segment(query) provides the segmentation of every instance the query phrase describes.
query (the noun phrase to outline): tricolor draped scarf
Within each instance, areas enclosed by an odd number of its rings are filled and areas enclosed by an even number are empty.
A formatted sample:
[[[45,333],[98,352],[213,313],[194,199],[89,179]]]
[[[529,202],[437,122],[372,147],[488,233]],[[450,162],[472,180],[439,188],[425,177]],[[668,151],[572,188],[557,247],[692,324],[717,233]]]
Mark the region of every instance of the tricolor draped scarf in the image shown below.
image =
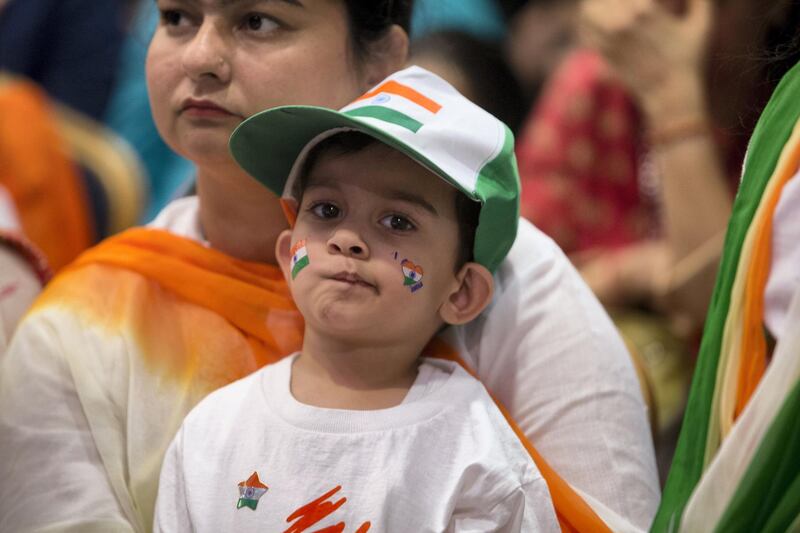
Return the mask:
[[[772,221],[783,187],[800,169],[800,64],[786,74],[763,113],[750,142],[743,179],[735,201],[714,294],[712,298],[680,438],[653,531],[788,531],[800,526],[800,350],[800,299],[797,294],[789,311],[786,331],[768,362],[763,316],[765,287],[770,270]]]

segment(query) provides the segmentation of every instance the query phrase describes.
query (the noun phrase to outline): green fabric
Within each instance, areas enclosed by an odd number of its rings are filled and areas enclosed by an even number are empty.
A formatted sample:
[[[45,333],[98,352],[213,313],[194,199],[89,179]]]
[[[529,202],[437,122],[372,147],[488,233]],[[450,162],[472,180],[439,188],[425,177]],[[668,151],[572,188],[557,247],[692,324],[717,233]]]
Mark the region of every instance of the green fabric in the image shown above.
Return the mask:
[[[409,130],[415,133],[423,126],[423,124],[409,116],[395,110],[379,106],[366,106],[357,108],[343,113],[352,117],[362,117],[373,118],[394,124]]]
[[[744,239],[769,179],[773,173],[780,155],[800,115],[800,63],[783,78],[762,115],[751,139],[742,182],[735,200],[713,296],[710,304],[699,354],[682,428],[676,451],[663,493],[662,501],[651,529],[656,532],[677,530],[684,509],[705,468],[705,452],[709,429],[711,408],[724,325],[729,310],[732,286],[734,281]]]
[[[519,193],[520,185],[516,161],[513,155],[514,145],[514,138],[510,129],[505,126],[505,138],[500,153],[480,170],[476,186],[477,197],[484,199],[475,236],[474,255],[475,261],[487,267],[491,272],[495,271],[507,254],[516,238],[520,209]]]
[[[800,383],[796,383],[765,435],[721,519],[715,528],[718,533],[748,533],[762,531],[785,532],[800,511],[800,423]]]

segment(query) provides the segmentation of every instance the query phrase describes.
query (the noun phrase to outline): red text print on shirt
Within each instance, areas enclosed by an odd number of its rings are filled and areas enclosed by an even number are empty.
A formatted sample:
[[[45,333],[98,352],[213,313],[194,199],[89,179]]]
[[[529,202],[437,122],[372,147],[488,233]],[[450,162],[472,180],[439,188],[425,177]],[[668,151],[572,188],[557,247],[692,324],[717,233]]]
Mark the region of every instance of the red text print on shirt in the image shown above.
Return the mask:
[[[328,499],[341,490],[341,485],[336,487],[315,500],[299,508],[290,515],[286,520],[288,522],[296,521],[283,533],[301,533],[318,523],[333,513],[345,503],[347,500],[344,496],[334,503]],[[345,523],[341,522],[335,525],[315,531],[315,533],[342,533],[346,527]],[[366,522],[358,528],[355,533],[366,533],[370,527],[370,522]]]

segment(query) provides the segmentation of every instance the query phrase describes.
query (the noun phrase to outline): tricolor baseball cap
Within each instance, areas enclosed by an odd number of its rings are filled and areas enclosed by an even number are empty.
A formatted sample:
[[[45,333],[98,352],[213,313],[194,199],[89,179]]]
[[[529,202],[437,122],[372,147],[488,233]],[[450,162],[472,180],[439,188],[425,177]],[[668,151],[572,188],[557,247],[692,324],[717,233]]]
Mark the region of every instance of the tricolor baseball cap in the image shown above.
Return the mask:
[[[504,259],[515,240],[519,215],[519,179],[514,151],[514,136],[505,124],[463,96],[441,78],[420,67],[412,66],[394,74],[339,111],[313,106],[284,106],[257,113],[243,122],[232,134],[230,146],[233,157],[246,172],[281,197],[291,198],[294,184],[310,151],[322,140],[343,131],[358,131],[368,135],[408,156],[481,205],[473,252],[474,260],[493,272]]]

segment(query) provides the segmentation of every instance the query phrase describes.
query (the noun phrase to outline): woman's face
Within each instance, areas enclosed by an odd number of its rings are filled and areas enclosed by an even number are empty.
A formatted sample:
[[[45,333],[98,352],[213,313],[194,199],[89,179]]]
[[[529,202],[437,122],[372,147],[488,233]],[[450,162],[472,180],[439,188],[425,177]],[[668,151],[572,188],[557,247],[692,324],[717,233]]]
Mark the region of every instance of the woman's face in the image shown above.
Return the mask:
[[[160,134],[175,151],[199,165],[230,161],[227,148],[228,139],[234,128],[245,118],[261,110],[287,104],[319,105],[334,108],[342,107],[367,88],[350,47],[347,13],[342,0],[155,0],[162,17],[150,45],[146,67],[148,87],[153,115]]]

